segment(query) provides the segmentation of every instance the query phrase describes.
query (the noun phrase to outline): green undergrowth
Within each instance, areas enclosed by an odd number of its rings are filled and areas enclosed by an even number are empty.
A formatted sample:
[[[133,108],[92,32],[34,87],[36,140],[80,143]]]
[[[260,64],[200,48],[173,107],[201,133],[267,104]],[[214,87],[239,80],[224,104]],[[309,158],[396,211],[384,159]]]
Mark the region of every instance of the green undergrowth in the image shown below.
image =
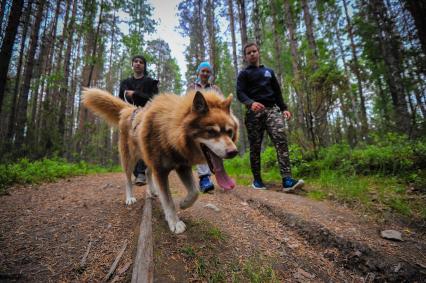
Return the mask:
[[[7,188],[15,184],[35,184],[43,182],[52,182],[60,178],[93,173],[117,172],[122,170],[117,166],[112,166],[108,168],[90,164],[82,161],[78,163],[69,163],[62,159],[44,159],[36,161],[30,161],[27,159],[22,159],[17,162],[9,164],[0,164],[0,195],[5,193]]]
[[[303,178],[306,184],[305,188],[307,197],[317,200],[331,199],[355,207],[363,212],[382,213],[394,213],[407,217],[413,217],[417,219],[426,219],[426,204],[424,196],[426,192],[426,140],[410,141],[406,138],[390,134],[386,138],[371,145],[361,145],[352,149],[346,144],[338,144],[322,149],[318,152],[318,158],[314,160],[312,152],[303,152],[300,147],[294,145],[290,146],[290,158],[292,165],[292,173],[295,178]],[[236,178],[239,185],[249,185],[252,181],[249,159],[249,153],[227,161],[225,166],[229,174]],[[275,149],[268,146],[262,154],[262,177],[265,183],[282,183],[276,159]]]

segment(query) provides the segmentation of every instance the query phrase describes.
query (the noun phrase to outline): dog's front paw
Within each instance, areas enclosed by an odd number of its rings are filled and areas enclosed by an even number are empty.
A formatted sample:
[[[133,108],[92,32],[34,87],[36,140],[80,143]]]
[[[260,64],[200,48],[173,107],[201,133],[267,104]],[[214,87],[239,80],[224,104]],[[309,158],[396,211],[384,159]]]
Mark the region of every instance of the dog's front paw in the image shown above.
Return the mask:
[[[186,230],[186,226],[184,222],[180,220],[173,224],[169,224],[169,227],[172,232],[176,234],[178,234],[182,233]]]
[[[126,197],[126,205],[131,205],[135,203],[136,203],[136,198],[132,197],[128,197],[127,199]]]

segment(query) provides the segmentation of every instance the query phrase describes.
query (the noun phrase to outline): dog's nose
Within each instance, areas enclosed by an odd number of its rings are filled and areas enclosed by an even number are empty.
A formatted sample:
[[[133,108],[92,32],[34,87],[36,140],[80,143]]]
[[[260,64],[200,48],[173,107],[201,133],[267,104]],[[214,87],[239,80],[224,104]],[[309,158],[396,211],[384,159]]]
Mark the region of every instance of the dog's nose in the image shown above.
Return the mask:
[[[230,150],[227,150],[226,153],[226,158],[229,159],[233,158],[234,157],[238,154],[238,150],[234,149]]]

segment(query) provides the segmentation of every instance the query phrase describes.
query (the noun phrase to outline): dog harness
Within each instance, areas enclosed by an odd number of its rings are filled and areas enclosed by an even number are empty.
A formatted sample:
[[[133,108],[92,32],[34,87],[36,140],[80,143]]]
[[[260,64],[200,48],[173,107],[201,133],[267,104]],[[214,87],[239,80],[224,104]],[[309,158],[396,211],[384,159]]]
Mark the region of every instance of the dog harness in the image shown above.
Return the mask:
[[[142,110],[144,108],[142,107],[138,107],[132,112],[130,120],[131,125],[132,123],[133,125],[133,122],[138,112]],[[133,133],[135,133],[136,128],[138,125],[137,123],[133,128]]]

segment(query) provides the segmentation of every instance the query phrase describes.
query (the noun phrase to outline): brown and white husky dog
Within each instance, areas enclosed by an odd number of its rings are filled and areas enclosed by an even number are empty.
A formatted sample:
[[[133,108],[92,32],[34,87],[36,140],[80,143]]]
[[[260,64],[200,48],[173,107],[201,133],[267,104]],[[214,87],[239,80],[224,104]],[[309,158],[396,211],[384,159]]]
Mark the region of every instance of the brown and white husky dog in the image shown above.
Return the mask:
[[[131,205],[137,200],[133,197],[131,175],[137,161],[142,158],[148,167],[147,174],[149,193],[158,194],[170,229],[173,233],[183,233],[186,228],[185,224],[178,218],[169,187],[168,176],[172,169],[176,171],[187,190],[187,195],[180,203],[180,208],[184,209],[189,207],[196,201],[198,194],[198,189],[194,181],[192,170],[192,165],[205,163],[209,164],[211,170],[215,175],[218,185],[227,191],[235,187],[235,182],[226,173],[223,164],[223,159],[232,158],[237,155],[238,121],[230,109],[232,95],[225,99],[220,97],[212,90],[204,91],[192,91],[183,96],[179,96],[172,94],[161,94],[156,96],[142,109],[128,104],[107,92],[99,89],[92,88],[83,90],[83,105],[120,129],[119,148],[122,166],[126,175],[126,204]]]

